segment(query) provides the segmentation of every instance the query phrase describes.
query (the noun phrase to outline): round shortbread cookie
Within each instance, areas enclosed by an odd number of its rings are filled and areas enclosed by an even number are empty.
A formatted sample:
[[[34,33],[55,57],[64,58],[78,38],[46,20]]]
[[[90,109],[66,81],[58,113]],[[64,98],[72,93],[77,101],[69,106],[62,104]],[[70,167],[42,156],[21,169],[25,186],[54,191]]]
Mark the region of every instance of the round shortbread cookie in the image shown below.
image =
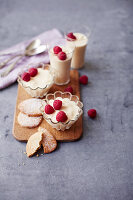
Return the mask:
[[[29,98],[31,99],[27,99],[23,101],[18,105],[18,109],[23,113],[29,116],[35,116],[33,117],[39,116],[43,115],[42,114],[40,110],[40,109],[42,105],[44,106],[46,104],[43,100],[34,98]]]
[[[57,142],[53,135],[45,129],[40,127],[39,126],[38,131],[43,133],[43,135],[42,142],[41,142],[43,147],[44,153],[49,153],[55,150],[57,146]]]
[[[39,148],[40,150],[42,138],[43,137],[43,133],[41,132],[36,132],[35,134],[31,135],[27,143],[26,148],[26,152],[28,157],[30,157],[36,153]]]
[[[42,116],[38,117],[31,117],[27,115],[20,112],[18,115],[18,119],[17,117],[18,122],[20,125],[20,126],[24,127],[33,128],[38,126],[42,121]]]

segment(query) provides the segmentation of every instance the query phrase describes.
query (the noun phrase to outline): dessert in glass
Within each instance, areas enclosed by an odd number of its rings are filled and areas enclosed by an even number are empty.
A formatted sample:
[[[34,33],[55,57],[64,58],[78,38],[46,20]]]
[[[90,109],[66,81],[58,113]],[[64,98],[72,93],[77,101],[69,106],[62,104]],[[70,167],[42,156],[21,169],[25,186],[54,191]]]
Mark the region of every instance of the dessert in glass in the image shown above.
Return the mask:
[[[72,47],[74,46],[75,49],[74,50],[73,57],[72,58],[71,67],[75,69],[78,69],[83,67],[84,63],[85,52],[88,41],[88,38],[86,37],[87,36],[81,33],[71,33],[73,32],[66,34],[66,42],[67,46]]]
[[[82,107],[83,109],[83,105],[82,103],[76,95],[72,95],[71,93],[67,92],[61,93],[63,92],[57,91],[53,94],[47,94],[45,100],[44,98],[45,104],[44,106],[44,102],[41,108],[42,113],[45,120],[54,128],[58,130],[62,130],[63,131],[70,128],[79,118],[82,114],[83,112]]]
[[[35,68],[37,67],[31,64],[26,68],[30,68],[28,70],[24,72],[20,75],[18,77],[18,83],[23,87],[25,91],[33,97],[40,98],[44,97],[48,92],[52,86],[54,82],[53,80],[53,76],[50,71],[47,67],[47,65],[42,64],[38,65],[42,68]]]
[[[65,85],[69,83],[70,79],[70,70],[72,57],[74,49],[74,45],[73,47],[65,46],[65,41],[64,39],[64,44],[53,46],[53,47],[49,49],[50,66],[51,73],[54,75],[54,83],[58,85]]]

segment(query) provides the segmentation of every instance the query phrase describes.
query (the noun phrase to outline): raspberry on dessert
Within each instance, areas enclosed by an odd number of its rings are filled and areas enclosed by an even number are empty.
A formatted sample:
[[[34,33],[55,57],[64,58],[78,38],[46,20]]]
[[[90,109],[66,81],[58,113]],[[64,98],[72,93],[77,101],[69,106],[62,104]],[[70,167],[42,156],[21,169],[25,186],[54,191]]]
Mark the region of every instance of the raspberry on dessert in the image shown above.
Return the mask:
[[[82,75],[79,80],[81,84],[82,84],[86,85],[88,82],[88,77],[86,75]]]
[[[60,109],[62,106],[62,101],[60,100],[54,100],[53,105],[54,109],[56,110],[60,110]]]
[[[56,46],[53,48],[54,54],[59,54],[57,53],[62,52],[62,48],[58,47],[60,46]]]
[[[54,112],[54,108],[50,105],[48,103],[45,107],[45,113],[48,114],[52,114]]]
[[[71,92],[69,93],[73,94],[73,88],[71,86],[67,86],[69,87],[65,88],[64,92]]]
[[[76,40],[76,36],[71,32],[67,34],[67,40],[70,41],[68,40],[72,41],[70,40]]]
[[[89,111],[87,112],[89,117],[91,118],[95,118],[97,114],[97,113],[95,109],[89,109],[91,110],[87,110]]]
[[[26,81],[26,82],[30,81],[30,74],[26,72],[24,72],[21,76],[22,80]]]
[[[38,71],[36,68],[30,68],[28,71],[31,77],[33,77],[37,75]]]
[[[56,120],[59,122],[65,122],[68,118],[65,112],[63,111],[59,111],[61,112],[58,112],[56,116]]]
[[[59,52],[58,54],[58,58],[61,60],[66,60],[67,57],[65,52]]]

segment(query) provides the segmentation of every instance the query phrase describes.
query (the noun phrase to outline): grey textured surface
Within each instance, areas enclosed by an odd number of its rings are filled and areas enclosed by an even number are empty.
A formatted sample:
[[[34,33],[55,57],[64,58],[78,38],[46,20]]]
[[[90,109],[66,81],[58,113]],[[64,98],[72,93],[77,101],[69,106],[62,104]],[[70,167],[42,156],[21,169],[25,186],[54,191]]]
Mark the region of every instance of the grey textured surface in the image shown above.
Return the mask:
[[[17,90],[17,83],[4,90],[0,91],[0,200],[27,200],[31,199],[48,200],[79,200],[83,199],[92,200],[133,200],[133,99],[133,0],[84,0],[80,1],[76,0],[55,0],[57,1],[35,0],[22,1],[14,0],[0,0],[0,49],[3,49],[54,27],[64,31],[70,30],[75,31],[85,31],[87,26],[91,28],[92,33],[87,50],[85,68],[80,70],[80,74],[87,73],[90,83],[86,86],[81,87],[82,100],[84,104],[84,129],[83,138],[77,142],[65,143],[60,143],[58,150],[51,154],[44,156],[28,159],[24,153],[25,149],[25,143],[21,143],[15,140],[12,135],[12,126]],[[95,107],[99,114],[97,120],[90,120],[87,116],[87,109]]]

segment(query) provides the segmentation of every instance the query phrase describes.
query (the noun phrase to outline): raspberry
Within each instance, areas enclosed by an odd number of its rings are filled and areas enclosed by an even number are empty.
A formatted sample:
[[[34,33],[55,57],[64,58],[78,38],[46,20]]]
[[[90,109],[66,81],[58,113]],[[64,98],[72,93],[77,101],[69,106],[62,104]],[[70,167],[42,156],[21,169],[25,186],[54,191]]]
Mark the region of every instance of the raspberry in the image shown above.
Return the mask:
[[[57,53],[62,52],[62,48],[58,47],[60,46],[56,46],[53,48],[54,54],[59,54]]]
[[[86,75],[82,75],[79,80],[81,84],[82,84],[86,85],[88,82],[88,77]]]
[[[69,93],[73,94],[73,88],[71,86],[67,86],[69,87],[65,88],[64,92],[71,92]]]
[[[33,77],[37,75],[38,71],[36,68],[30,68],[28,71],[31,77]]]
[[[89,109],[91,110],[87,110],[89,111],[87,112],[89,117],[91,118],[95,118],[97,113],[95,109]]]
[[[53,106],[55,110],[60,110],[60,109],[62,106],[62,101],[60,100],[56,100],[53,102]]]
[[[67,119],[68,118],[65,112],[63,111],[59,111],[61,112],[58,112],[56,116],[56,120],[59,122],[65,122]]]
[[[58,54],[58,58],[61,60],[66,60],[67,57],[65,52],[59,52]]]
[[[30,81],[30,74],[26,72],[24,72],[21,76],[22,80],[26,81],[26,82]]]
[[[71,32],[67,34],[67,39],[68,41],[75,40],[76,40],[76,36]]]
[[[48,103],[45,107],[45,113],[48,114],[52,114],[54,112],[54,108],[50,105]]]

